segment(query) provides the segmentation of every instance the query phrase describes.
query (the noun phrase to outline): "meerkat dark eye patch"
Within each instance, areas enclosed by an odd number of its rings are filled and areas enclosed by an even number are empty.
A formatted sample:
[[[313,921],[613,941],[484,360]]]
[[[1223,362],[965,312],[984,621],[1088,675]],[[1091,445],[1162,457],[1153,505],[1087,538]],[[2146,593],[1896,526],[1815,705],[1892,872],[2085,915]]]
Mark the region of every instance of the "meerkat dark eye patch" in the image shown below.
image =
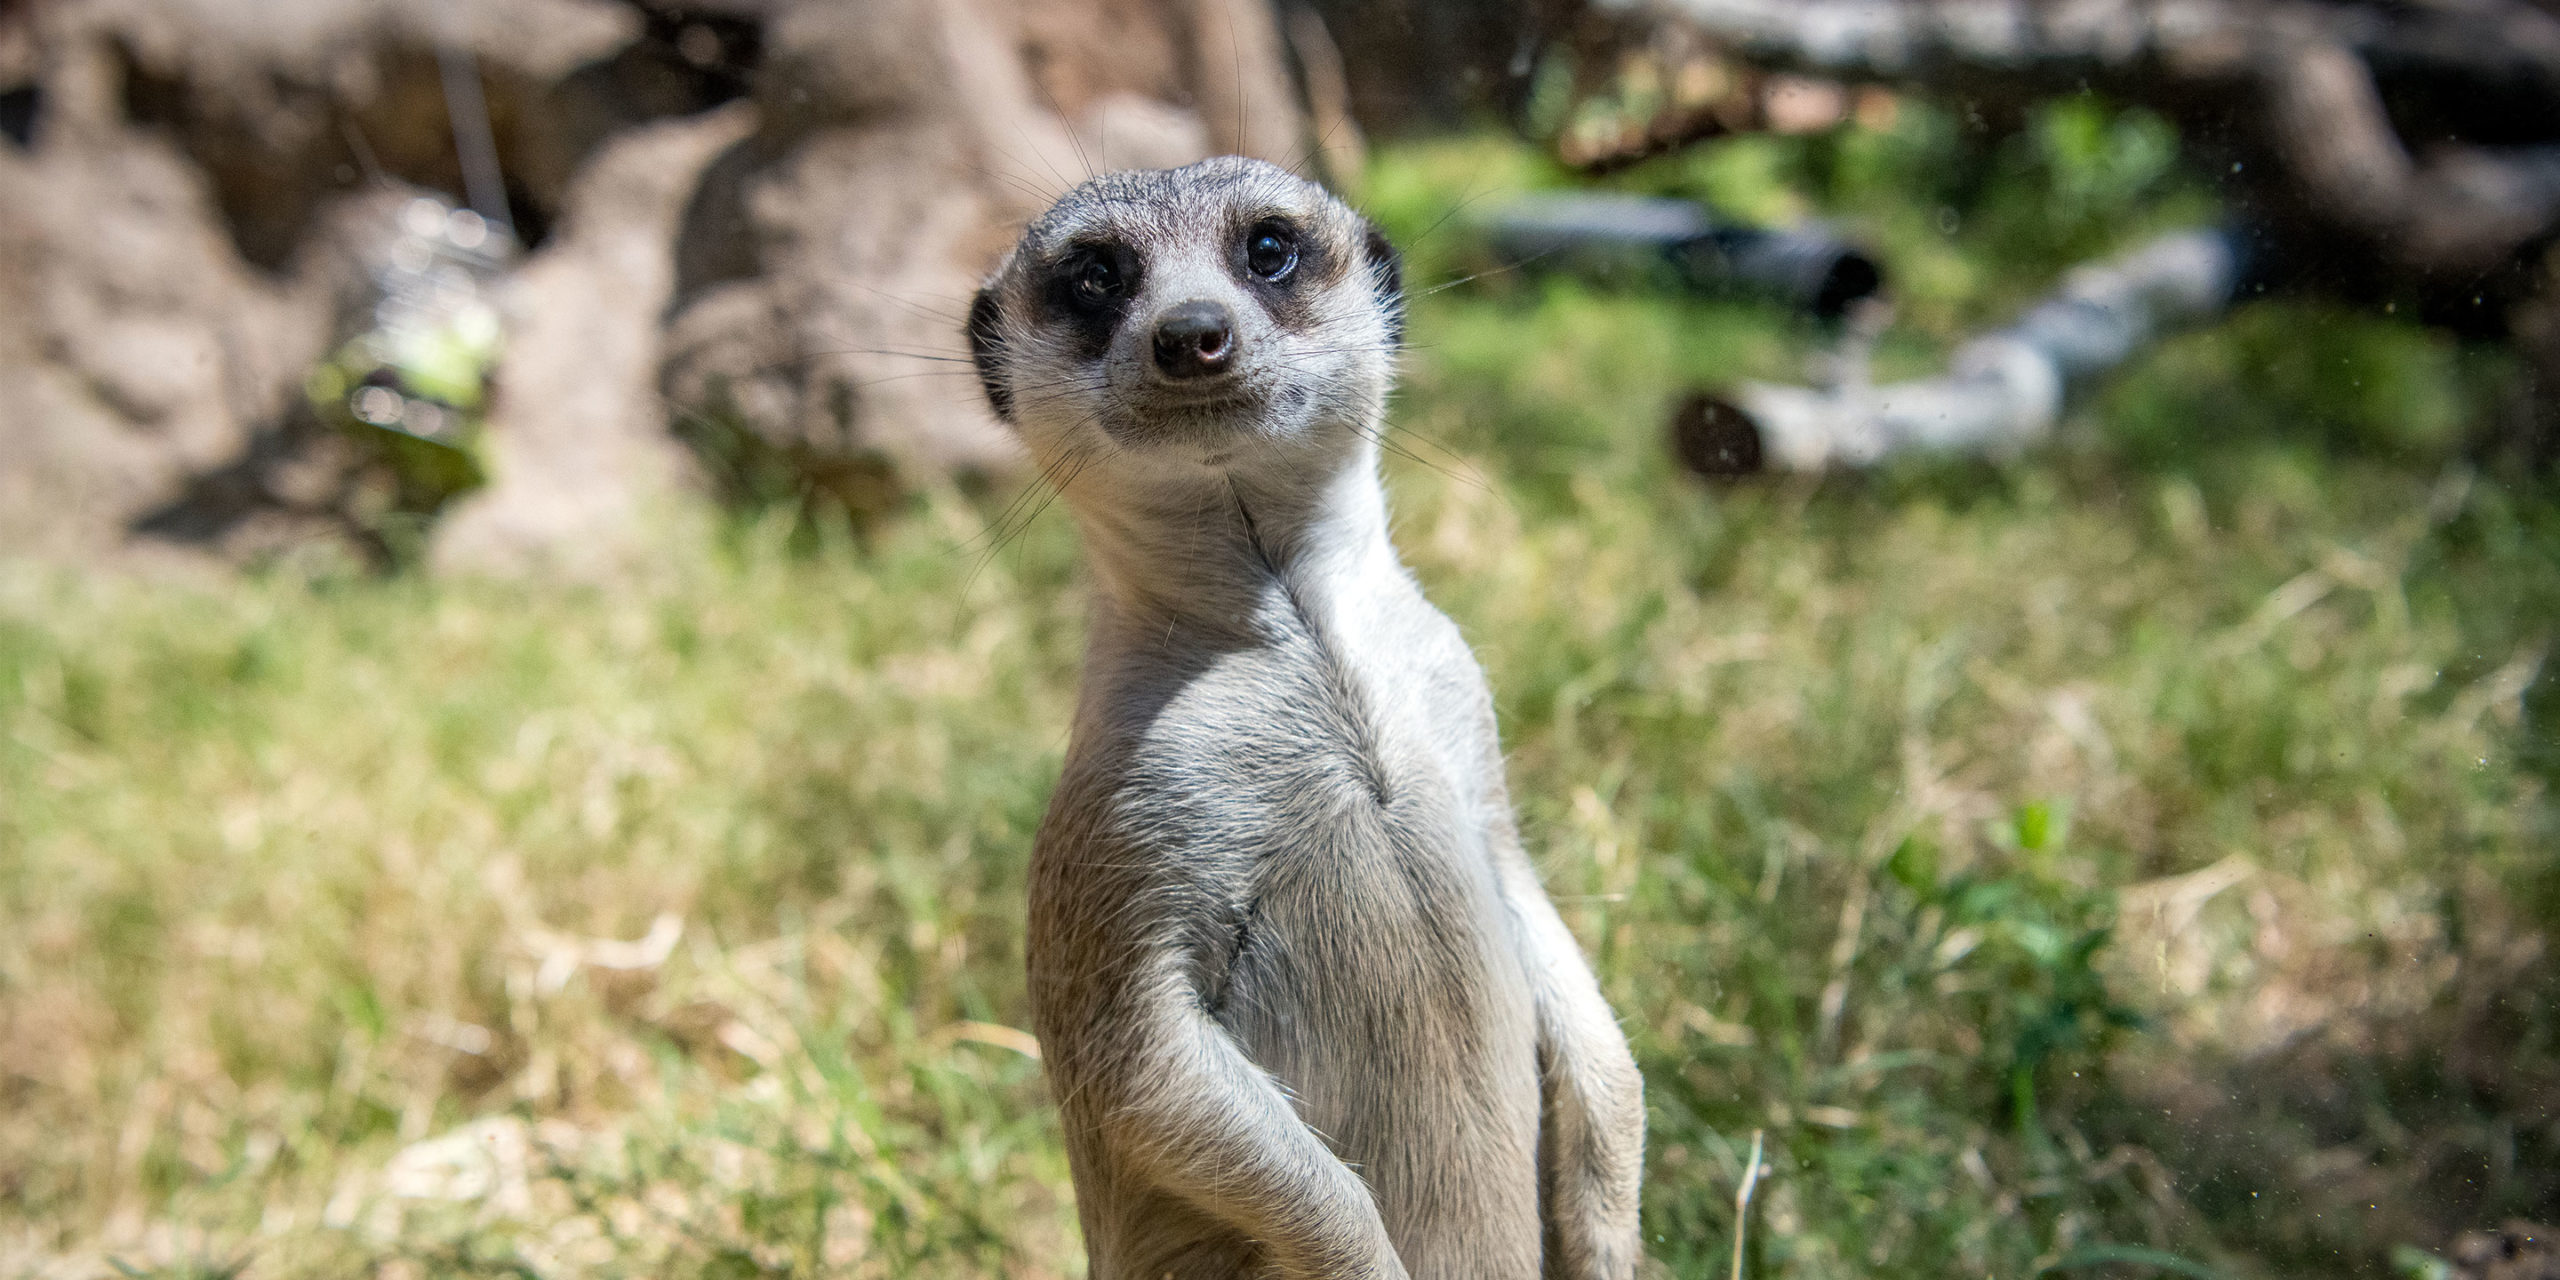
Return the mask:
[[[1080,257],[1066,274],[1073,297],[1079,304],[1095,308],[1105,307],[1125,293],[1125,283],[1117,266],[1106,255],[1088,254]]]
[[[1120,245],[1101,244],[1076,247],[1058,261],[1053,278],[1062,301],[1084,310],[1113,310],[1134,292],[1139,267],[1136,255]]]
[[[1335,281],[1337,254],[1329,255],[1323,238],[1308,233],[1289,217],[1274,213],[1254,217],[1230,234],[1229,267],[1277,324],[1293,332],[1307,332],[1318,323],[1317,294]]]
[[[1077,353],[1085,359],[1098,359],[1108,349],[1111,335],[1138,289],[1143,265],[1138,255],[1124,244],[1098,243],[1076,246],[1058,260],[1050,272],[1045,298],[1049,310],[1074,334]]]
[[[1275,284],[1288,279],[1295,271],[1299,262],[1298,239],[1293,229],[1284,222],[1266,219],[1248,228],[1243,245],[1245,268],[1256,278]]]

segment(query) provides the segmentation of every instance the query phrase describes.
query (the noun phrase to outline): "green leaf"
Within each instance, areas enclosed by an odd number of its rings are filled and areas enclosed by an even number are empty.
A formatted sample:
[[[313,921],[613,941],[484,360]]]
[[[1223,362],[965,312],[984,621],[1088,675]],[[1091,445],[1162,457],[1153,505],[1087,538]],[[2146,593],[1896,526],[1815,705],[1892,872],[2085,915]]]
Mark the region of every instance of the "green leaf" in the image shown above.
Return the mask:
[[[1888,874],[1914,892],[1924,895],[1934,894],[1938,887],[1939,852],[1935,844],[1917,833],[1904,837],[1887,862]]]
[[[2040,851],[2048,847],[2056,833],[2055,817],[2051,806],[2043,802],[2030,802],[2017,809],[2014,821],[2019,845],[2023,850]]]

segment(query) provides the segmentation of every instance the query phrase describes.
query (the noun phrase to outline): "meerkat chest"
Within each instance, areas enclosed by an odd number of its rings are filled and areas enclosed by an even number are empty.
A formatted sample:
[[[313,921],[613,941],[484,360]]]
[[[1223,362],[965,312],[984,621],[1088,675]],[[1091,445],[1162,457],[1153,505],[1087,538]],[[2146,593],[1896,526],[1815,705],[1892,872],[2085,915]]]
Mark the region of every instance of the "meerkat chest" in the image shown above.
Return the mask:
[[[1417,936],[1449,941],[1462,967],[1478,968],[1477,949],[1502,952],[1498,900],[1488,844],[1486,758],[1498,760],[1472,707],[1482,696],[1482,680],[1445,621],[1431,613],[1438,635],[1404,624],[1400,640],[1276,629],[1274,644],[1229,652],[1182,685],[1139,754],[1145,762],[1132,776],[1154,840],[1170,841],[1183,876],[1221,909],[1204,937],[1203,960],[1214,970],[1257,945],[1340,960],[1348,977],[1373,967],[1365,948],[1384,948],[1402,964]]]
[[[1313,665],[1292,655],[1263,670],[1232,673],[1249,694],[1231,693],[1238,788],[1221,823],[1242,853],[1213,893],[1225,906],[1196,956],[1200,986],[1209,1006],[1258,1062],[1289,1084],[1306,1118],[1353,1148],[1413,1140],[1399,1116],[1442,1094],[1517,1102],[1531,1076],[1526,978],[1496,877],[1477,762],[1483,755],[1462,688],[1479,680],[1471,662],[1455,668],[1418,643]]]
[[[1436,845],[1471,845],[1491,780],[1481,776],[1489,752],[1475,707],[1483,698],[1481,678],[1443,619],[1431,612],[1432,628],[1402,624],[1390,635],[1311,626],[1280,629],[1271,644],[1225,653],[1182,685],[1145,743],[1151,782],[1191,797],[1177,808],[1196,809],[1227,844],[1241,843],[1278,857],[1313,838],[1336,842],[1371,830]],[[1367,842],[1339,846],[1349,853]]]

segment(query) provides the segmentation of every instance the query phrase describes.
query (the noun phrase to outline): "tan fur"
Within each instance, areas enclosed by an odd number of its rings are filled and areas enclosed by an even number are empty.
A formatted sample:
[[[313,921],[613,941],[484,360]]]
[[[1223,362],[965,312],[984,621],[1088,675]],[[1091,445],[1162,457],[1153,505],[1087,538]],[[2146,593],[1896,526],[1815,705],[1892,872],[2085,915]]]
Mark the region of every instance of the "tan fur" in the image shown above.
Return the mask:
[[[971,335],[990,393],[1060,488],[1082,531],[1098,591],[1070,755],[1033,854],[1029,941],[1034,1015],[1067,1135],[1096,1280],[1255,1276],[1457,1280],[1627,1280],[1641,1257],[1635,1222],[1643,1127],[1641,1083],[1612,1015],[1519,844],[1486,682],[1454,626],[1426,601],[1390,546],[1376,457],[1399,317],[1393,254],[1362,219],[1318,188],[1269,165],[1234,159],[1086,182],[1031,227],[972,308]],[[1213,379],[1174,380],[1149,353],[1157,316],[1204,299],[1234,314],[1234,366]],[[1096,244],[1127,250],[1138,276],[1116,313],[1061,304],[1059,273]],[[1253,278],[1239,245],[1263,224],[1290,227],[1300,265],[1278,286]]]

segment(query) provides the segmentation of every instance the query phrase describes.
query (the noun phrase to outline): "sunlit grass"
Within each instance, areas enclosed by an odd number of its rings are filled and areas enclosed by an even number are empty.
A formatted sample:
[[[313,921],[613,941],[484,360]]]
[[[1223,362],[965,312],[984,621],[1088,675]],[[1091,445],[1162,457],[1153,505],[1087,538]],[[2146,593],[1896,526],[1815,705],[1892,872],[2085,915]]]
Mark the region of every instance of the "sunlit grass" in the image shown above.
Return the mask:
[[[2546,496],[2463,460],[2496,370],[2414,328],[2298,307],[2262,311],[2164,348],[2020,465],[1921,464],[1875,476],[1706,488],[1676,473],[1659,438],[1666,400],[1693,381],[1791,374],[1810,336],[1765,311],[1494,278],[1418,300],[1393,483],[1400,546],[1482,656],[1496,689],[1526,832],[1638,1046],[1653,1108],[1647,1233],[1668,1274],[1725,1275],[1751,1134],[1768,1135],[1747,1262],[1762,1277],[2022,1276],[2172,1255],[2228,1276],[2332,1275],[2558,1197],[2560,1064],[2541,940],[2555,913],[2546,653],[2560,609],[2560,526]],[[1021,1008],[1021,869],[1065,736],[1082,621],[1071,532],[1054,514],[987,557],[985,508],[942,494],[854,539],[758,515],[612,589],[294,573],[187,582],[0,567],[0,1275],[814,1275],[1078,1274],[1064,1162]],[[1463,266],[1463,233],[1426,230],[1468,193],[1541,178],[1514,150],[1467,144],[1397,152],[1369,188],[1426,286]],[[1986,304],[1959,282],[1901,338],[1923,354]],[[2187,194],[2122,195],[2071,246],[2142,228]],[[1962,230],[1934,250],[1987,279],[1992,247]],[[1870,211],[1906,234],[1945,192]],[[1751,162],[1783,178],[1822,161],[1783,151]],[[2015,218],[1994,192],[1968,226]]]
[[[1018,870],[1065,716],[1077,607],[1056,557],[999,561],[970,605],[953,592],[954,537],[922,519],[879,554],[790,554],[770,525],[655,581],[609,592],[361,580],[240,582],[205,588],[12,572],[0,612],[0,687],[10,691],[0,855],[10,1108],[0,1162],[22,1223],[62,1242],[166,1218],[220,1224],[208,1249],[259,1249],[265,1267],[325,1274],[367,1250],[425,1248],[448,1261],[522,1249],[642,1271],[763,1241],[778,1259],[870,1259],[878,1274],[915,1274],[926,1257],[974,1274],[1012,1251],[1055,1268],[1062,1171],[1031,1063],[1011,1040],[967,1035],[968,1023],[1019,1023]],[[478,1116],[509,1116],[498,1165],[530,1187],[507,1206],[545,1230],[501,1229],[507,1213],[446,1211],[390,1152]],[[661,916],[682,933],[629,956],[591,940],[643,938]],[[452,1179],[497,1176],[460,1150]],[[580,1177],[533,1178],[555,1161]]]

